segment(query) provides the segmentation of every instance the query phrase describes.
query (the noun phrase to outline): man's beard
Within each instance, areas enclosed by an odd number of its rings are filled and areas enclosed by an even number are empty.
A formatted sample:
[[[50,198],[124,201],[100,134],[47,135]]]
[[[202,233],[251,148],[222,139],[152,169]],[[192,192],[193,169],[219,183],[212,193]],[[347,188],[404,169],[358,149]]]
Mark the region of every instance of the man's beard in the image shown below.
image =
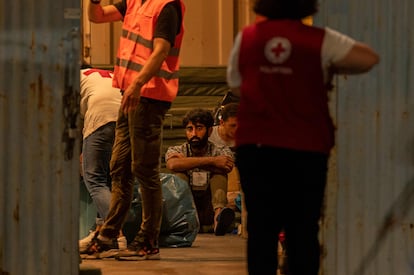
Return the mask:
[[[207,144],[208,142],[208,136],[206,133],[201,139],[196,136],[193,137],[189,140],[188,141],[191,147],[197,150],[203,149]]]

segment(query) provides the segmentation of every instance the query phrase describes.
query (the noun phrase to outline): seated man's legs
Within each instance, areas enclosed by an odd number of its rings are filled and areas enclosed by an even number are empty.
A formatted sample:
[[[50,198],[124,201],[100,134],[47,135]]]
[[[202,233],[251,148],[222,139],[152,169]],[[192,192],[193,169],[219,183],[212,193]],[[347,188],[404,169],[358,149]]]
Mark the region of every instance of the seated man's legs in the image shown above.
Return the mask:
[[[227,205],[227,188],[228,184],[227,179],[228,179],[227,174],[211,174],[210,180],[211,198],[211,203],[214,210],[214,230],[216,235],[224,235],[227,231],[234,220],[234,212],[232,209],[224,207]]]
[[[192,190],[193,197],[196,207],[199,220],[201,226],[213,226],[216,235],[224,235],[227,231],[229,227],[234,220],[234,212],[231,208],[226,208],[227,202],[227,175],[223,174],[210,174],[209,185],[207,189],[202,191],[200,190]],[[189,178],[187,174],[183,173],[176,173],[177,176],[189,183]]]
[[[205,190],[192,190],[193,199],[196,207],[198,217],[200,224],[200,228],[201,232],[208,232],[213,228],[211,228],[214,222],[214,211],[212,205],[210,186]],[[175,175],[187,182],[189,185],[189,176],[185,173],[175,173]]]
[[[215,213],[215,217],[218,217],[217,216],[221,210],[222,209],[227,205],[227,175],[219,174],[211,174],[210,180],[211,198],[211,202]]]

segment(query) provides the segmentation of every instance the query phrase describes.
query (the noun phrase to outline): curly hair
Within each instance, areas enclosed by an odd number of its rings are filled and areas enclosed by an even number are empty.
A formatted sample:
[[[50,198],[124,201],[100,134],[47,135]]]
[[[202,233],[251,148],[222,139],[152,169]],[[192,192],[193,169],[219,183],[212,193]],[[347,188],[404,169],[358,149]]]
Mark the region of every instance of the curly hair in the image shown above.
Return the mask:
[[[318,0],[256,0],[253,9],[255,13],[262,15],[270,19],[301,19],[314,14],[318,11]]]
[[[214,119],[211,111],[205,109],[199,108],[198,108],[190,110],[184,117],[183,120],[183,127],[187,126],[189,122],[192,122],[193,124],[200,123],[207,127],[207,128],[211,128],[212,127],[214,123]]]

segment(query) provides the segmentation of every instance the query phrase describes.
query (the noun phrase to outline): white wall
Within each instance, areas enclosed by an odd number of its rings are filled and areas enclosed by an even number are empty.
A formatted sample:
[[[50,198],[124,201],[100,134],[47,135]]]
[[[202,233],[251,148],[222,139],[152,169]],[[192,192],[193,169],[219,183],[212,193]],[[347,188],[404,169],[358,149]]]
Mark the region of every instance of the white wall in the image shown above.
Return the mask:
[[[243,26],[250,22],[253,17],[250,8],[252,0],[185,0],[186,11],[184,20],[185,30],[185,34],[181,54],[181,66],[225,66],[232,46],[234,37],[237,31]],[[108,24],[94,24],[89,22],[86,14],[88,1],[84,1],[83,6],[83,54],[86,61],[94,65],[113,65],[115,58],[121,26],[120,22]],[[103,4],[116,2],[116,0],[103,0]]]

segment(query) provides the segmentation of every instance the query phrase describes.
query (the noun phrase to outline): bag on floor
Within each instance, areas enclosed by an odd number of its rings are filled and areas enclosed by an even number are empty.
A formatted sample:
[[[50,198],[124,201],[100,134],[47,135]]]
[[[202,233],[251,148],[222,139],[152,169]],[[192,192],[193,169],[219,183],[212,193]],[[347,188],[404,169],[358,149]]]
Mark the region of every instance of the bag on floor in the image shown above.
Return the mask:
[[[160,176],[162,184],[163,200],[163,214],[159,242],[160,247],[190,247],[194,241],[196,237],[200,227],[197,213],[190,188],[186,182],[173,174],[161,173]],[[132,241],[141,223],[142,217],[142,209],[141,198],[138,187],[139,183],[134,186],[134,197],[130,211],[130,214],[124,226],[123,230],[128,242]]]

